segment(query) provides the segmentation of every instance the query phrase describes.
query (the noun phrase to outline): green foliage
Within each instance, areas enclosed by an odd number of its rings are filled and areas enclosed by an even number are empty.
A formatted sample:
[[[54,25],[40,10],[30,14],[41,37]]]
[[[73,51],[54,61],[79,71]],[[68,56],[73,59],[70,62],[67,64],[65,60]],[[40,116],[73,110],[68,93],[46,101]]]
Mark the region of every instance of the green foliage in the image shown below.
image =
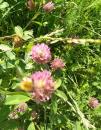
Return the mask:
[[[49,0],[35,0],[35,6],[31,12],[27,7],[27,0],[0,0],[0,130],[19,130],[20,128],[26,130],[93,130],[101,130],[101,105],[97,108],[94,109],[89,107],[88,102],[91,97],[95,97],[101,102],[101,44],[93,44],[79,45],[75,43],[71,44],[62,44],[64,43],[61,38],[69,37],[77,39],[81,38],[96,39],[101,39],[101,0],[53,0],[55,5],[55,9],[51,12],[45,12],[42,7],[43,6],[42,2],[46,2]],[[50,64],[43,65],[37,64],[31,60],[30,56],[31,52],[32,46],[38,42],[40,43],[42,39],[47,45],[48,43],[52,53],[53,58],[58,57],[62,58],[65,63],[65,68],[62,70],[56,70],[58,71],[51,70],[53,76],[55,80],[55,91],[51,98],[48,102],[40,104],[35,103],[31,96],[28,92],[22,92],[19,87],[20,83],[24,77],[28,77],[34,72],[40,70],[46,69],[50,69]],[[13,112],[15,106],[22,102],[26,102],[28,106],[28,110],[22,114],[19,114],[18,119],[10,119],[9,116],[11,112]],[[21,41],[22,45],[15,47],[14,44],[15,44],[14,37],[18,35]],[[33,117],[32,116],[32,112],[36,113]],[[60,33],[57,31],[63,29]],[[49,37],[52,41],[46,39]],[[60,37],[60,40],[56,39]]]
[[[35,130],[35,127],[33,122],[31,123],[30,124],[27,130]]]
[[[18,104],[24,102],[31,100],[30,99],[28,96],[19,94],[13,95],[14,94],[10,95],[7,95],[5,103],[5,105],[11,105]],[[13,97],[13,98],[12,99],[12,97]]]

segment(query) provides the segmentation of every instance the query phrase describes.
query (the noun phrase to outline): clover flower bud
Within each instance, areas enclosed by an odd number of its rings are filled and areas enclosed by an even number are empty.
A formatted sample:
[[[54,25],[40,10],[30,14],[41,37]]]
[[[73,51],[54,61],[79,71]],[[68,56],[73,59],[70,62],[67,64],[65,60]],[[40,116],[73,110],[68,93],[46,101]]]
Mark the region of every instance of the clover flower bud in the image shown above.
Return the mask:
[[[11,112],[10,113],[8,116],[9,116],[9,119],[18,119],[19,117],[17,111],[13,111]]]
[[[20,37],[16,35],[16,36],[13,37],[13,44],[15,48],[20,47],[22,46],[23,42],[22,38],[20,38]]]
[[[43,9],[47,12],[51,12],[54,8],[54,3],[51,1],[43,5]]]
[[[90,98],[88,105],[92,108],[95,108],[99,106],[99,102],[96,98],[92,97],[91,96],[91,100]]]
[[[17,107],[16,109],[18,113],[23,112],[25,112],[26,111],[28,107],[26,103],[22,102],[24,103],[20,103]]]
[[[33,111],[31,114],[32,119],[35,120],[37,117],[38,116],[37,112]]]
[[[35,7],[35,2],[32,0],[27,0],[27,7],[31,12]]]

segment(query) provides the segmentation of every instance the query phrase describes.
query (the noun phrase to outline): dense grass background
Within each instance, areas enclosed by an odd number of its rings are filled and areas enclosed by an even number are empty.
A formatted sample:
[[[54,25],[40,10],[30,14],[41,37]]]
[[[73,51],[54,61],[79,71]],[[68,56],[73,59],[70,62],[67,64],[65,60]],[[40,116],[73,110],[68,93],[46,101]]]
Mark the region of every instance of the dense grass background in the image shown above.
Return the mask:
[[[59,56],[65,61],[66,65],[65,69],[62,71],[57,71],[55,75],[57,79],[59,79],[62,81],[61,86],[59,89],[61,93],[55,94],[53,96],[51,101],[43,105],[38,105],[38,106],[34,103],[28,103],[30,108],[38,112],[39,118],[34,121],[36,129],[41,130],[86,130],[85,125],[82,121],[83,120],[80,116],[77,107],[76,109],[76,104],[88,120],[95,126],[97,130],[101,130],[101,106],[97,109],[91,109],[88,105],[88,101],[90,97],[96,97],[101,102],[101,45],[94,44],[80,45],[73,45],[63,44],[62,41],[54,44],[50,45],[53,55],[53,57]],[[86,38],[101,39],[101,0],[54,0],[55,6],[55,10],[51,13],[46,13],[42,8],[42,0],[37,0],[35,9],[33,11],[29,11],[26,6],[26,0],[5,0],[8,4],[6,8],[1,6],[4,1],[0,0],[0,37],[14,34],[14,28],[18,25],[24,29],[22,30],[33,30],[33,34],[35,38],[55,31],[63,28],[64,30],[60,37],[82,38]],[[6,95],[7,91],[14,92],[16,87],[15,87],[20,79],[20,75],[15,75],[17,69],[22,69],[19,71],[24,71],[25,74],[31,73],[34,70],[31,68],[26,69],[26,64],[29,62],[25,59],[28,52],[29,46],[32,46],[32,42],[27,41],[27,45],[26,43],[22,48],[15,49],[10,53],[0,51],[0,78],[1,90],[0,88],[1,97]],[[18,126],[22,127],[26,130],[30,122],[30,118],[27,113],[21,117],[21,124],[19,125],[19,120],[8,120],[7,117],[9,113],[13,108],[12,106],[5,106],[3,100],[1,100],[0,117],[0,130],[16,130]],[[5,44],[12,47],[12,41],[8,40],[0,40],[0,44]],[[74,107],[76,111],[73,111],[72,107]],[[33,128],[28,130],[34,130]],[[32,19],[34,16],[34,20]]]

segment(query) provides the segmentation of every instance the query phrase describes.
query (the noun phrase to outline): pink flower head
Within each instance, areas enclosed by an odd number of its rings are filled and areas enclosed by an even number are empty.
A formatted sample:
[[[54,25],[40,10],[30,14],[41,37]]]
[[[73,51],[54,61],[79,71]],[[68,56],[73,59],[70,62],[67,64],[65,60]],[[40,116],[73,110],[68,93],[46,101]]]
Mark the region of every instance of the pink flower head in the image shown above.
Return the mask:
[[[51,66],[51,68],[55,69],[54,70],[58,69],[62,69],[65,65],[63,61],[61,60],[63,59],[56,58],[52,61]]]
[[[54,3],[51,1],[47,3],[43,6],[43,9],[47,12],[51,12],[54,8]]]
[[[43,44],[38,44],[34,46],[33,45],[32,52],[32,59],[38,63],[43,63],[41,64],[48,63],[51,59],[51,54],[50,49],[46,44],[42,43]]]
[[[25,112],[26,111],[28,107],[27,104],[23,102],[24,103],[21,103],[17,106],[16,111],[20,113],[21,112]]]
[[[21,103],[16,106],[15,107],[13,111],[9,113],[11,114],[8,115],[10,119],[18,119],[19,118],[19,114],[22,113],[26,112],[27,108],[28,108],[27,104],[23,102],[24,103]]]
[[[9,116],[8,114],[9,119],[18,119],[19,117],[17,111],[13,111],[11,112],[10,112]]]
[[[52,94],[54,91],[54,83],[50,72],[46,70],[42,71],[35,72],[32,76],[32,78],[34,89],[32,94],[34,99],[35,99],[36,102],[44,102],[50,99]]]
[[[89,101],[88,105],[92,108],[96,108],[99,104],[99,102],[96,98],[92,97],[91,98]]]

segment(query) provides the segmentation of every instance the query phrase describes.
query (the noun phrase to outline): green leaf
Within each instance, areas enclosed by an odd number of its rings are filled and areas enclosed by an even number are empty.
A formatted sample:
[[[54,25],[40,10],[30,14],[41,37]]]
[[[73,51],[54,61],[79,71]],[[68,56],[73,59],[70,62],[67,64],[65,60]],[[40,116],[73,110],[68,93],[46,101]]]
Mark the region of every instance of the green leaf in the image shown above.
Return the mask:
[[[2,2],[4,3],[0,4],[0,9],[3,10],[8,7],[9,7],[9,4],[6,2]]]
[[[62,0],[55,0],[56,3],[60,3],[64,1]]]
[[[0,5],[3,1],[4,0],[0,0]]]
[[[0,108],[0,122],[1,122],[6,119],[8,115],[10,112],[10,110],[8,106],[2,106],[2,108]]]
[[[19,126],[19,122],[14,120],[6,120],[0,123],[0,130],[17,130],[18,126]]]
[[[27,30],[29,31],[24,31],[23,39],[26,40],[31,39],[33,36],[33,30]]]
[[[8,51],[12,49],[7,45],[3,44],[0,44],[0,50],[4,51]]]
[[[57,79],[55,82],[55,89],[59,88],[61,86],[62,82],[62,80],[61,79]]]
[[[7,62],[6,66],[6,70],[8,68],[14,68],[15,66],[13,63]]]
[[[7,51],[6,54],[9,58],[11,60],[15,60],[15,54],[13,52],[9,51]]]
[[[11,105],[18,104],[22,102],[25,102],[31,100],[29,99],[31,98],[26,95],[16,94],[18,95],[14,94],[16,95],[11,94],[13,95],[7,95],[6,98],[5,105]]]
[[[0,79],[0,86],[2,82],[2,79]]]
[[[67,96],[66,95],[63,91],[57,90],[55,93],[56,95],[65,101],[67,100]]]
[[[82,126],[81,128],[80,122],[76,122],[76,123],[73,130],[83,130]]]
[[[35,127],[34,123],[32,122],[31,121],[30,125],[29,125],[27,130],[36,130]]]
[[[95,115],[100,116],[101,116],[101,105],[99,105],[95,110]]]
[[[54,113],[57,113],[58,106],[57,99],[53,98],[52,103],[52,109]]]
[[[92,4],[87,7],[87,9],[92,8],[99,6],[101,6],[101,0],[95,0]]]
[[[23,38],[23,30],[20,26],[16,26],[15,28],[15,32],[17,35],[18,36],[22,38]]]

